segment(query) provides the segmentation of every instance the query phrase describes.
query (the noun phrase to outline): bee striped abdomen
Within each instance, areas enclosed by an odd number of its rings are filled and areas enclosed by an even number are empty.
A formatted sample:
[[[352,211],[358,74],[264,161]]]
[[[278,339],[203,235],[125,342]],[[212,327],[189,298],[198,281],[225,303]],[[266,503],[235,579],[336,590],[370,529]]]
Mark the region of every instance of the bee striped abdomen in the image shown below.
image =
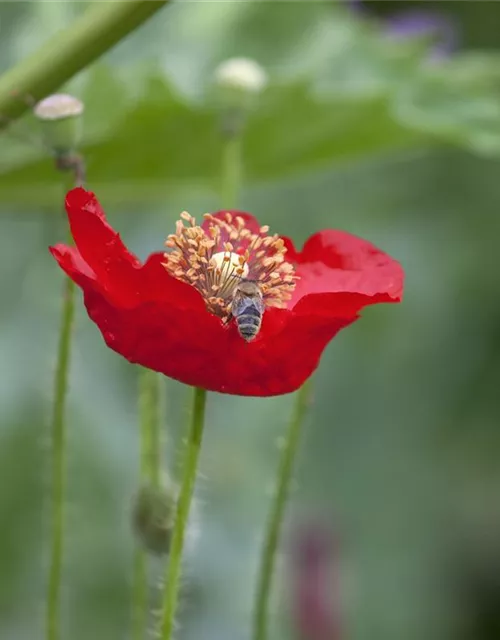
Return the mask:
[[[236,319],[238,330],[240,334],[245,340],[249,341],[255,338],[259,331],[262,321],[262,312],[257,306],[249,305]]]
[[[263,314],[265,310],[265,306],[262,293],[258,284],[254,281],[241,279],[235,289],[231,309],[232,315],[235,319],[239,334],[244,340],[248,342],[254,339],[257,335],[261,327]]]

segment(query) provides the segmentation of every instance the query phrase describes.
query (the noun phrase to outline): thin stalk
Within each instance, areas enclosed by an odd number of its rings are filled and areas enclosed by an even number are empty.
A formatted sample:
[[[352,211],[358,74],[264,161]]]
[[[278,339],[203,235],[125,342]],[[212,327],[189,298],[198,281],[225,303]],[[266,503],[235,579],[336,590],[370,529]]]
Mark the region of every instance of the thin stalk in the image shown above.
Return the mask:
[[[222,182],[222,194],[223,206],[228,209],[236,208],[242,179],[242,139],[240,133],[235,133],[226,136],[223,151]]]
[[[159,637],[163,640],[171,640],[177,607],[181,572],[181,565],[186,528],[189,514],[190,506],[194,488],[203,432],[206,401],[206,390],[199,388],[194,388],[193,395],[193,405],[185,448],[185,457],[179,497],[178,497],[175,521],[172,536],[169,562],[166,570],[162,612],[161,616]]]
[[[64,551],[65,502],[66,484],[66,444],[67,438],[66,409],[72,340],[72,330],[74,322],[75,308],[74,300],[75,292],[74,282],[69,278],[65,278],[63,289],[59,338],[54,385],[53,404],[51,424],[52,471],[51,494],[51,546],[48,582],[46,621],[46,640],[60,640],[60,609],[63,559]],[[76,170],[72,175],[72,184],[78,183],[79,175]],[[67,180],[63,180],[64,193],[67,189]],[[81,158],[79,164],[84,165]]]
[[[137,545],[134,554],[133,571],[134,575],[133,592],[132,596],[133,600],[133,636],[134,640],[143,640],[146,636],[148,617],[148,584],[147,557],[144,551]]]
[[[139,414],[140,436],[140,481],[141,487],[148,484],[156,488],[160,487],[161,475],[161,426],[160,387],[161,383],[159,374],[144,368],[139,371]],[[149,605],[148,600],[148,578],[147,555],[142,548],[138,545],[135,551],[134,566],[133,609],[134,613],[133,636],[134,640],[143,640],[147,631]]]
[[[160,483],[161,469],[161,427],[160,404],[160,376],[156,372],[146,369],[141,369],[139,385],[139,411],[141,442],[141,457],[140,470],[141,480],[158,487]]]
[[[59,342],[58,346],[54,393],[53,413],[51,423],[52,467],[52,522],[51,545],[46,626],[46,640],[60,640],[60,599],[63,555],[64,547],[65,497],[66,462],[66,442],[67,438],[65,417],[69,370],[71,351],[71,340],[74,317],[74,296],[75,286],[71,278],[66,278],[64,283]]]
[[[294,410],[287,430],[279,464],[273,500],[265,533],[257,585],[253,624],[253,640],[266,640],[268,631],[268,609],[277,550],[295,461],[306,411],[310,401],[310,394],[311,382],[307,381],[296,394]]]
[[[65,30],[57,33],[38,50],[0,77],[0,113],[5,121],[10,121],[21,115],[31,107],[30,101],[40,99],[56,90],[74,75],[99,57],[162,8],[169,0],[116,0],[112,2],[94,2],[81,17]]]
[[[162,437],[162,431],[163,417],[165,412],[163,405],[163,387],[161,374],[150,372],[153,376],[153,380],[151,386],[152,400],[155,413],[152,417],[151,426],[150,468],[150,479],[151,483],[155,488],[159,488],[161,484],[162,462],[162,448],[163,444]]]

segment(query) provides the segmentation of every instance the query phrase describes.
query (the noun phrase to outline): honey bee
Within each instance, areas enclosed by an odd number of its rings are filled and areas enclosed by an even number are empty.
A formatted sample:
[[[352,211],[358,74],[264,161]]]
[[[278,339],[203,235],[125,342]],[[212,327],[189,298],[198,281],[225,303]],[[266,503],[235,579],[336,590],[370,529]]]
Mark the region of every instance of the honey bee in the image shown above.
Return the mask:
[[[257,335],[261,327],[263,314],[265,309],[262,292],[257,282],[253,280],[241,279],[235,288],[231,308],[231,315],[235,319],[239,334],[242,338],[248,342],[253,340]]]

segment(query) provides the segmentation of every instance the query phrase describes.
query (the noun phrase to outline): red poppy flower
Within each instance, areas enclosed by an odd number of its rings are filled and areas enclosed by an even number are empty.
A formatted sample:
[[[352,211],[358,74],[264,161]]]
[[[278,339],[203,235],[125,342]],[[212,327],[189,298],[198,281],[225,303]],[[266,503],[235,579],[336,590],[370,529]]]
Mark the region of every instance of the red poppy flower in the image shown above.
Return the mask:
[[[137,363],[185,383],[224,393],[248,396],[270,396],[288,393],[298,389],[317,367],[324,348],[339,331],[356,320],[361,309],[369,304],[401,301],[403,286],[403,270],[397,262],[368,242],[341,231],[325,230],[312,235],[299,252],[288,238],[268,235],[268,227],[260,227],[251,215],[237,211],[225,211],[206,216],[201,228],[186,212],[167,241],[167,253],[154,253],[143,263],[124,246],[119,235],[110,227],[94,194],[77,187],[67,194],[66,207],[75,248],[59,244],[49,249],[61,267],[83,291],[87,312],[100,330],[107,345],[133,363]],[[238,314],[232,302],[242,282],[258,282],[254,297],[240,293],[242,312]],[[259,332],[259,308],[264,309]]]

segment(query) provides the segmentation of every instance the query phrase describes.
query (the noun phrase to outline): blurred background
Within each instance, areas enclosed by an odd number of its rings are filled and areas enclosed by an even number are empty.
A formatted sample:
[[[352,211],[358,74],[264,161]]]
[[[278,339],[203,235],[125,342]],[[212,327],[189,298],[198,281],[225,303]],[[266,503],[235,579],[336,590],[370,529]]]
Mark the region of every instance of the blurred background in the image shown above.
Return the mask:
[[[221,142],[211,77],[218,63],[231,56],[250,56],[266,68],[271,81],[250,115],[244,141],[245,179],[239,206],[299,243],[319,228],[337,227],[367,238],[402,262],[407,274],[404,304],[373,308],[329,345],[314,380],[314,402],[306,425],[280,554],[272,605],[270,640],[495,640],[500,638],[500,277],[498,241],[500,230],[500,2],[174,2],[64,88],[86,101],[84,153],[88,167],[88,186],[98,194],[111,222],[139,257],[160,248],[182,209],[196,216],[221,207]],[[39,140],[35,122],[28,116],[0,136],[0,250],[2,257],[0,332],[0,637],[11,640],[42,639],[48,538],[48,427],[63,278],[46,247],[66,238],[61,179]],[[97,329],[86,316],[79,295],[69,408],[69,498],[64,586],[64,637],[74,640],[129,638],[133,542],[129,506],[138,482],[137,369],[106,348]],[[197,539],[188,548],[179,640],[248,640],[257,559],[279,453],[277,443],[289,418],[294,398],[248,399],[210,394],[196,508]],[[0,68],[5,71],[78,16],[90,3],[37,1],[0,4]],[[166,460],[173,475],[189,396],[182,385],[166,380]],[[308,579],[321,582],[330,632],[321,636],[300,616]]]

